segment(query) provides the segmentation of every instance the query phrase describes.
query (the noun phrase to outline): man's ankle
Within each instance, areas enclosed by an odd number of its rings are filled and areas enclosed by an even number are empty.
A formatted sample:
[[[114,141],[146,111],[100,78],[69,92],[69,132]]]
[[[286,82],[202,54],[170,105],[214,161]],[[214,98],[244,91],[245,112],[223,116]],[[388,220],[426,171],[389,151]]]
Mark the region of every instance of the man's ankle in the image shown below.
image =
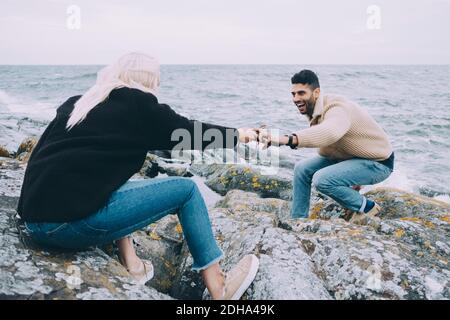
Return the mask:
[[[370,211],[375,205],[375,202],[369,199],[366,200],[366,205],[363,211],[365,212],[363,213],[366,213]]]

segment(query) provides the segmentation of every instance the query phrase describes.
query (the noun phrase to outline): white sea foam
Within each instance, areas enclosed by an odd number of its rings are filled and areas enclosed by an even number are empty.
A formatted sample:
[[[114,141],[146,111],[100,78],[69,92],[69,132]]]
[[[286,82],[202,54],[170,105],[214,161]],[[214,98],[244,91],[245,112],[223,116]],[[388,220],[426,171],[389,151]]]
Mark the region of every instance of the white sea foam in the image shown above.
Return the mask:
[[[56,114],[55,106],[47,103],[35,102],[31,103],[14,103],[7,106],[10,112],[18,115],[29,116],[36,120],[51,120]]]
[[[434,199],[445,202],[449,204],[450,204],[450,196],[446,194],[442,195],[439,195],[434,197]]]
[[[29,116],[36,120],[50,120],[56,115],[55,107],[53,104],[34,101],[28,98],[20,99],[11,95],[4,91],[0,90],[0,104],[3,108],[2,112],[8,112],[11,114],[21,115],[25,117]]]
[[[15,99],[9,95],[4,91],[0,90],[0,107],[5,107],[10,104],[15,103]]]

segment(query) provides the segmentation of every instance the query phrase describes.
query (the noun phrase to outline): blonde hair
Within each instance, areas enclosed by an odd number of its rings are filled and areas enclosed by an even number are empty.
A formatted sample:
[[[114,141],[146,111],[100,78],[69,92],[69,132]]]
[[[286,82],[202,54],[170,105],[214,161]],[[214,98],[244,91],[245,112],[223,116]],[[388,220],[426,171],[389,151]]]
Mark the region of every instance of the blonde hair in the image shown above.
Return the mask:
[[[140,53],[130,53],[123,56],[114,63],[104,68],[98,72],[96,83],[76,102],[73,110],[71,113],[66,126],[67,130],[71,129],[76,125],[82,122],[90,111],[100,103],[107,99],[110,93],[115,89],[123,87],[133,88],[156,95],[160,84],[160,64],[156,59],[147,55]]]

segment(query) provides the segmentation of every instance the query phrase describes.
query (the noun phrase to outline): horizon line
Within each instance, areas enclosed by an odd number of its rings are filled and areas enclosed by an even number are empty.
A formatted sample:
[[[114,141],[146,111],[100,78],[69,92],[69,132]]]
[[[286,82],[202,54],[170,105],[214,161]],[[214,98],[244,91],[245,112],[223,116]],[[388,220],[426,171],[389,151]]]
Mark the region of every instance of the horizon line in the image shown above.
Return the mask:
[[[168,66],[172,65],[177,66],[190,66],[194,65],[203,66],[229,66],[242,65],[265,66],[269,65],[276,66],[282,66],[303,65],[326,66],[450,66],[450,63],[366,63],[368,64],[362,63],[165,63],[161,66]],[[98,66],[109,65],[107,64],[92,63],[72,64],[73,63],[53,64],[40,63],[34,64],[27,64],[13,63],[11,64],[0,64],[0,66]]]

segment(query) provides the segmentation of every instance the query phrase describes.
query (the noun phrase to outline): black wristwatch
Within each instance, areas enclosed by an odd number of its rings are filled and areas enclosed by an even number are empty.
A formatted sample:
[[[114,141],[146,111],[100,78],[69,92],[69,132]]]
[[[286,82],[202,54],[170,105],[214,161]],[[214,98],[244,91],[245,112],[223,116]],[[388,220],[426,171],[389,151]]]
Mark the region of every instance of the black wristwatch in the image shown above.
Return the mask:
[[[293,144],[293,136],[295,135],[297,138],[297,142],[298,140],[298,136],[295,134],[291,134],[293,135],[288,135],[288,143],[286,145],[290,147],[291,149],[295,149],[297,146],[297,144]]]

